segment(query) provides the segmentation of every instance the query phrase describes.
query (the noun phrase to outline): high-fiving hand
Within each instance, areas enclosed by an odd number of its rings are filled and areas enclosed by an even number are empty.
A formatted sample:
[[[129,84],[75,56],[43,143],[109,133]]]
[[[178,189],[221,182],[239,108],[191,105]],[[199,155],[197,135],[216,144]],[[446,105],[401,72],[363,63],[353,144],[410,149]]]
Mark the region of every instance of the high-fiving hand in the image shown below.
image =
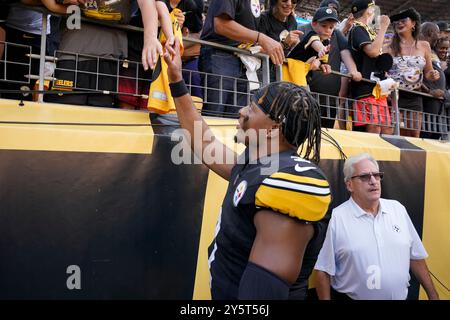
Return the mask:
[[[180,51],[180,40],[177,38],[175,38],[173,46],[166,46],[165,51],[163,57],[168,66],[167,70],[169,81],[170,83],[174,83],[182,80],[182,63]]]

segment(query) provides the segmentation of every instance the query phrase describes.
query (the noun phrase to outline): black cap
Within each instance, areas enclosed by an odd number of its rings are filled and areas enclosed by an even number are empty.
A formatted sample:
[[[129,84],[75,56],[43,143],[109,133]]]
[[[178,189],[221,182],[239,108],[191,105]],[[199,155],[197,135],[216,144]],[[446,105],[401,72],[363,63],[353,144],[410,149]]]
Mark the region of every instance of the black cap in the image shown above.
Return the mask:
[[[315,22],[320,22],[328,20],[333,20],[337,22],[339,22],[338,16],[336,10],[326,7],[321,7],[317,9],[315,13],[312,21]]]
[[[421,19],[420,13],[418,12],[413,8],[409,8],[400,12],[397,14],[390,16],[391,23],[408,17],[412,20],[418,23],[420,23]]]
[[[331,4],[335,6],[337,11],[339,12],[340,10],[340,4],[338,0],[322,0],[319,6],[320,7],[327,7]]]
[[[372,0],[353,0],[351,6],[351,13],[353,13],[353,14],[366,9],[370,7],[375,5],[375,2]]]
[[[440,31],[443,32],[450,32],[450,29],[447,22],[443,21],[440,21],[436,22],[436,25],[438,25]]]

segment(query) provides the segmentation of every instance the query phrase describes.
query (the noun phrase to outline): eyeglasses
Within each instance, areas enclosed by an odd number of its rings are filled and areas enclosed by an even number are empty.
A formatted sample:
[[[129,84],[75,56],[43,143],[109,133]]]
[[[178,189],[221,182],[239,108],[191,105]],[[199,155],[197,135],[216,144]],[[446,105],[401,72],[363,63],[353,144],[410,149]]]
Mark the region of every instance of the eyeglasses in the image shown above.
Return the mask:
[[[407,18],[400,19],[396,21],[393,22],[394,25],[397,25],[401,23],[404,24],[406,24],[410,18],[409,17],[405,17]]]
[[[293,6],[297,4],[297,0],[292,0],[290,1]],[[290,0],[281,0],[282,3],[286,3]]]
[[[383,179],[384,173],[382,172],[377,172],[375,173],[367,173],[359,175],[352,176],[351,179],[355,178],[359,178],[362,182],[368,182],[370,181],[372,176],[376,179],[375,180],[379,181]]]

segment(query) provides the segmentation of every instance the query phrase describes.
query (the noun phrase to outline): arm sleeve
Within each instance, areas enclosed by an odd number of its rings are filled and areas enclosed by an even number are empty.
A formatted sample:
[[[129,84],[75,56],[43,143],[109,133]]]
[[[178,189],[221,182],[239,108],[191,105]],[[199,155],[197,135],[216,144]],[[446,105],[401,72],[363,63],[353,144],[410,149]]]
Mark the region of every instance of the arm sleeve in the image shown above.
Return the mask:
[[[214,13],[214,17],[217,17],[223,14],[227,15],[232,19],[234,20],[235,18],[237,6],[237,0],[220,0],[216,10]]]
[[[314,269],[325,272],[331,276],[334,276],[336,272],[335,246],[335,225],[336,223],[333,214],[329,224],[324,242],[319,254]]]
[[[325,215],[331,200],[330,188],[326,179],[318,172],[317,168],[311,167],[311,170],[302,173],[296,172],[294,168],[285,169],[275,173],[263,180],[256,193],[255,198],[255,206],[260,207],[267,208],[300,220],[313,222],[321,220]]]
[[[317,35],[312,35],[307,41],[307,42],[304,46],[305,50],[306,49],[310,46],[311,46],[312,43],[316,41],[321,41],[320,37]]]
[[[352,36],[351,38],[352,40],[350,44],[353,49],[357,51],[362,50],[362,49],[364,45],[372,43],[372,40],[371,40],[369,35],[366,30],[362,27],[361,26],[357,26],[352,29]]]
[[[348,49],[348,43],[347,39],[342,33],[340,30],[336,30],[337,43],[339,51],[344,51],[342,50]]]

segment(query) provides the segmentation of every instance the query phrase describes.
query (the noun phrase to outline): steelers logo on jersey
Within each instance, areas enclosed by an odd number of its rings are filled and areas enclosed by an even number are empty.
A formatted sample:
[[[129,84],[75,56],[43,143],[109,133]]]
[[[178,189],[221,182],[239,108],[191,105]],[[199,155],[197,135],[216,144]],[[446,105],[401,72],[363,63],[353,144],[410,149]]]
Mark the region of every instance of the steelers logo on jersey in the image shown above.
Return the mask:
[[[247,189],[247,181],[244,180],[238,185],[235,191],[233,198],[233,203],[235,207],[237,207],[239,202],[242,198],[244,196],[245,192]]]
[[[261,11],[260,4],[259,0],[252,0],[251,3],[251,9],[252,13],[255,18],[259,18],[261,14]]]

